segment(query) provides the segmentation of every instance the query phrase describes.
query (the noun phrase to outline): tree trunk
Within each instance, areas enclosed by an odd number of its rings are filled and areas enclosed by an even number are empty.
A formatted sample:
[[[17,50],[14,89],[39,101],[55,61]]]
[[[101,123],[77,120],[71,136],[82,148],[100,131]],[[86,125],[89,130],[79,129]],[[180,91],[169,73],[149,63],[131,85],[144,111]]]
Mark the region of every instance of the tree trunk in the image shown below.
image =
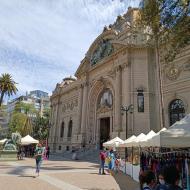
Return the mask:
[[[158,38],[156,38],[155,41],[155,47],[156,61],[157,73],[158,81],[157,85],[158,83],[158,92],[159,108],[160,122],[161,126],[160,124],[160,128],[161,130],[164,126],[165,128],[165,122],[164,107],[163,92],[162,75],[161,70],[160,55],[158,42]]]
[[[4,95],[4,91],[2,91],[0,99],[0,107],[1,107],[3,100]]]

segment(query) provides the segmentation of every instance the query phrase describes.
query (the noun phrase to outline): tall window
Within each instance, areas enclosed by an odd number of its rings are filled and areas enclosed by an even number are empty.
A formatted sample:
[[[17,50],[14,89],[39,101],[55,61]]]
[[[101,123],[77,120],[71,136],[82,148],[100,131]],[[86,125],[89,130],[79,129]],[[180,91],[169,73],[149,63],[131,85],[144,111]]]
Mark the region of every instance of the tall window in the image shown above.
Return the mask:
[[[99,105],[100,107],[105,106],[112,107],[113,102],[112,99],[112,95],[111,90],[108,89],[104,91],[99,100]]]
[[[177,121],[181,120],[185,115],[185,110],[183,101],[179,99],[176,99],[172,101],[169,106],[170,121],[170,125],[174,124]]]
[[[137,100],[138,112],[144,112],[144,95],[143,90],[139,90],[136,92],[138,92],[137,96]]]
[[[73,123],[71,119],[69,122],[68,130],[68,134],[67,137],[71,137],[72,135],[72,127]]]
[[[63,138],[64,134],[64,122],[62,122],[61,126],[60,137]]]

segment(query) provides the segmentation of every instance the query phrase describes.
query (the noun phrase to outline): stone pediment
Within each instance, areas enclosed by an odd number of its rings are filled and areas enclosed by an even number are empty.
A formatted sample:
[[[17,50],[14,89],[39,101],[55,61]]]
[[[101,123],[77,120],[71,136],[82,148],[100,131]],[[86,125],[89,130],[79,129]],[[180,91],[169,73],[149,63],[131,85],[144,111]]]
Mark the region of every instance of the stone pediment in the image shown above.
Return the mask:
[[[112,44],[110,39],[102,39],[99,43],[97,47],[93,53],[92,54],[90,58],[90,64],[93,65],[94,65],[104,58],[109,56],[110,55],[114,52],[114,48]]]
[[[95,64],[105,57],[109,56],[110,55],[114,52],[114,48],[112,42],[112,40],[116,38],[117,34],[117,32],[113,30],[108,27],[105,27],[103,32],[97,37],[90,47],[87,53],[87,58],[88,58],[91,65],[93,65]]]
[[[81,63],[78,68],[76,72],[75,71],[75,75],[78,79],[79,77],[80,76],[85,73],[87,72],[88,66],[88,59],[87,61],[86,56],[81,62]]]

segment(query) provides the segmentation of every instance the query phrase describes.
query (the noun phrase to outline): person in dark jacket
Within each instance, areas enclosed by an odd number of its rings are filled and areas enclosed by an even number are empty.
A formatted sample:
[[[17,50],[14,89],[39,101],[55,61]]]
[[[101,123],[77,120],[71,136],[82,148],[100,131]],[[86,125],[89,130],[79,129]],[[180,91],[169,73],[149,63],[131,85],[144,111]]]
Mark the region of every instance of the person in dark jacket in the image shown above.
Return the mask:
[[[149,171],[146,171],[142,173],[141,172],[141,176],[139,176],[140,182],[140,189],[143,190],[153,190],[155,188],[156,182],[156,177],[154,173],[155,172],[150,171],[152,170],[147,170]]]
[[[183,188],[179,187],[178,183],[179,184],[180,175],[178,170],[177,170],[175,166],[171,166],[173,167],[167,167],[164,171],[164,178],[168,188],[166,189],[169,190],[183,190],[181,189]]]
[[[155,189],[156,190],[167,190],[168,188],[164,178],[164,171],[163,170],[161,171],[160,172],[158,176],[158,184]]]

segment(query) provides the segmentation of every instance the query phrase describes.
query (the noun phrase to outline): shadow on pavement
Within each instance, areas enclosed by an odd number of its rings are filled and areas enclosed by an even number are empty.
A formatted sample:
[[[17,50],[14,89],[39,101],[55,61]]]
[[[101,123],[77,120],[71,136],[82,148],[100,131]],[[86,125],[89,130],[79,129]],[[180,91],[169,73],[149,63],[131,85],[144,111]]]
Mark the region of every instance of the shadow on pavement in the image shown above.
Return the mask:
[[[121,172],[117,172],[119,173],[114,173],[113,176],[115,180],[119,186],[121,190],[139,190],[139,183],[134,181],[132,178],[127,175],[126,175]]]
[[[36,176],[28,175],[20,175],[17,177],[27,177],[32,178],[36,178]]]

